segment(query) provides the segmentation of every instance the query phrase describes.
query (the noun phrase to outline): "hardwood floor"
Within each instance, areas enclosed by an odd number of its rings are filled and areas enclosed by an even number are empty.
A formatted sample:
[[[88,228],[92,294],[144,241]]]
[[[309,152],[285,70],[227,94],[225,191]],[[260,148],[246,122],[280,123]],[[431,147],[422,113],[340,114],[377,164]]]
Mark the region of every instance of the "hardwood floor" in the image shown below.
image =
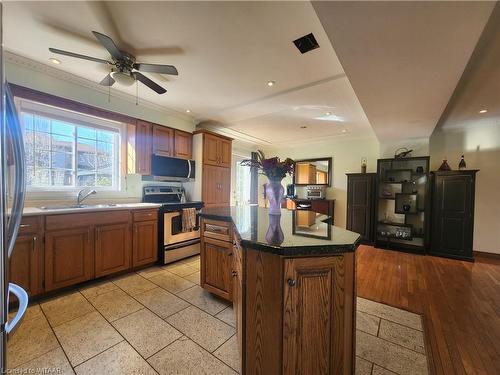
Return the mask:
[[[430,256],[415,255],[380,249],[361,245],[357,254],[357,290],[359,296],[423,314],[427,330],[426,334],[431,352],[431,374],[482,374],[487,375],[500,374],[500,259],[477,255],[475,263],[465,262]]]

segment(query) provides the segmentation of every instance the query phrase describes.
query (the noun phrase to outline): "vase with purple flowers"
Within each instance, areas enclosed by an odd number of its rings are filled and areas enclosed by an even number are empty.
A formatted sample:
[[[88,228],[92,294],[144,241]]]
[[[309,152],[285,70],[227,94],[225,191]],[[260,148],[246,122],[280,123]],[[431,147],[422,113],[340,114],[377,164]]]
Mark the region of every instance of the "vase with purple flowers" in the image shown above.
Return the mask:
[[[263,152],[259,150],[255,159],[249,159],[243,160],[240,164],[244,166],[249,166],[256,169],[268,177],[269,181],[265,186],[265,195],[269,202],[269,215],[281,215],[281,201],[284,196],[284,188],[281,182],[284,177],[293,173],[294,167],[294,162],[292,159],[288,158],[282,161],[278,157],[266,158]]]

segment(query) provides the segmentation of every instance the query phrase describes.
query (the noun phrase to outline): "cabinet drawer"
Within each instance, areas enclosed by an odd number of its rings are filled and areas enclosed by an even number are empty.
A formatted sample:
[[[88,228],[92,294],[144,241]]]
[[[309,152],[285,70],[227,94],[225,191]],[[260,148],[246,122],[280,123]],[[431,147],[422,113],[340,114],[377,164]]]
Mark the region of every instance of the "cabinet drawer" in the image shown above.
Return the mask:
[[[157,220],[158,216],[157,210],[141,210],[137,211],[133,211],[133,220],[134,222],[141,221],[146,221]]]
[[[66,229],[104,224],[113,224],[127,222],[129,221],[130,213],[128,210],[118,210],[116,211],[100,211],[85,213],[77,213],[54,215],[47,215],[46,220],[46,230]]]
[[[231,242],[232,240],[232,227],[231,223],[227,222],[211,220],[204,219],[202,223],[202,235],[206,237],[217,239],[222,241]]]
[[[26,234],[37,233],[41,228],[40,222],[42,217],[42,216],[31,216],[27,217],[23,217],[19,229],[19,235]]]

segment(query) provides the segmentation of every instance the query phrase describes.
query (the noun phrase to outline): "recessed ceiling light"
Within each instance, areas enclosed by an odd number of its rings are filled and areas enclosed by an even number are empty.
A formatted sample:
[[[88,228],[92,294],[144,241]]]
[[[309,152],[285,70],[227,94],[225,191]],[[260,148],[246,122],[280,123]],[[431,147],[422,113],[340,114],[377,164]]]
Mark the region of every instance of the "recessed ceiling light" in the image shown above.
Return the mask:
[[[192,111],[190,109],[186,109],[186,113],[190,113]]]
[[[269,81],[268,80],[267,85],[270,87],[274,86],[275,82],[276,81],[270,80],[272,81]]]
[[[61,64],[61,61],[55,58],[49,58],[49,62],[50,61],[54,64],[58,65]]]
[[[327,116],[331,116],[332,114],[332,112],[326,112],[325,115]]]
[[[343,133],[347,133],[347,129],[342,129],[341,133],[342,132]]]
[[[487,111],[487,109],[483,109],[478,112],[481,114],[488,112]]]

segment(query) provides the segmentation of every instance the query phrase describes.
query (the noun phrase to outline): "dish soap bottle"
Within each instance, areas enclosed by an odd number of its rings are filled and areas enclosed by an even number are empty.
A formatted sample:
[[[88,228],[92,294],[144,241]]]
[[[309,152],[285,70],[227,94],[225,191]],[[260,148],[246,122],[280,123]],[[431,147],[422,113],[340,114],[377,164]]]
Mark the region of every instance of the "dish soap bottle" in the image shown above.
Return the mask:
[[[460,170],[465,170],[466,168],[466,163],[464,159],[464,155],[462,155],[459,163],[458,168]]]

